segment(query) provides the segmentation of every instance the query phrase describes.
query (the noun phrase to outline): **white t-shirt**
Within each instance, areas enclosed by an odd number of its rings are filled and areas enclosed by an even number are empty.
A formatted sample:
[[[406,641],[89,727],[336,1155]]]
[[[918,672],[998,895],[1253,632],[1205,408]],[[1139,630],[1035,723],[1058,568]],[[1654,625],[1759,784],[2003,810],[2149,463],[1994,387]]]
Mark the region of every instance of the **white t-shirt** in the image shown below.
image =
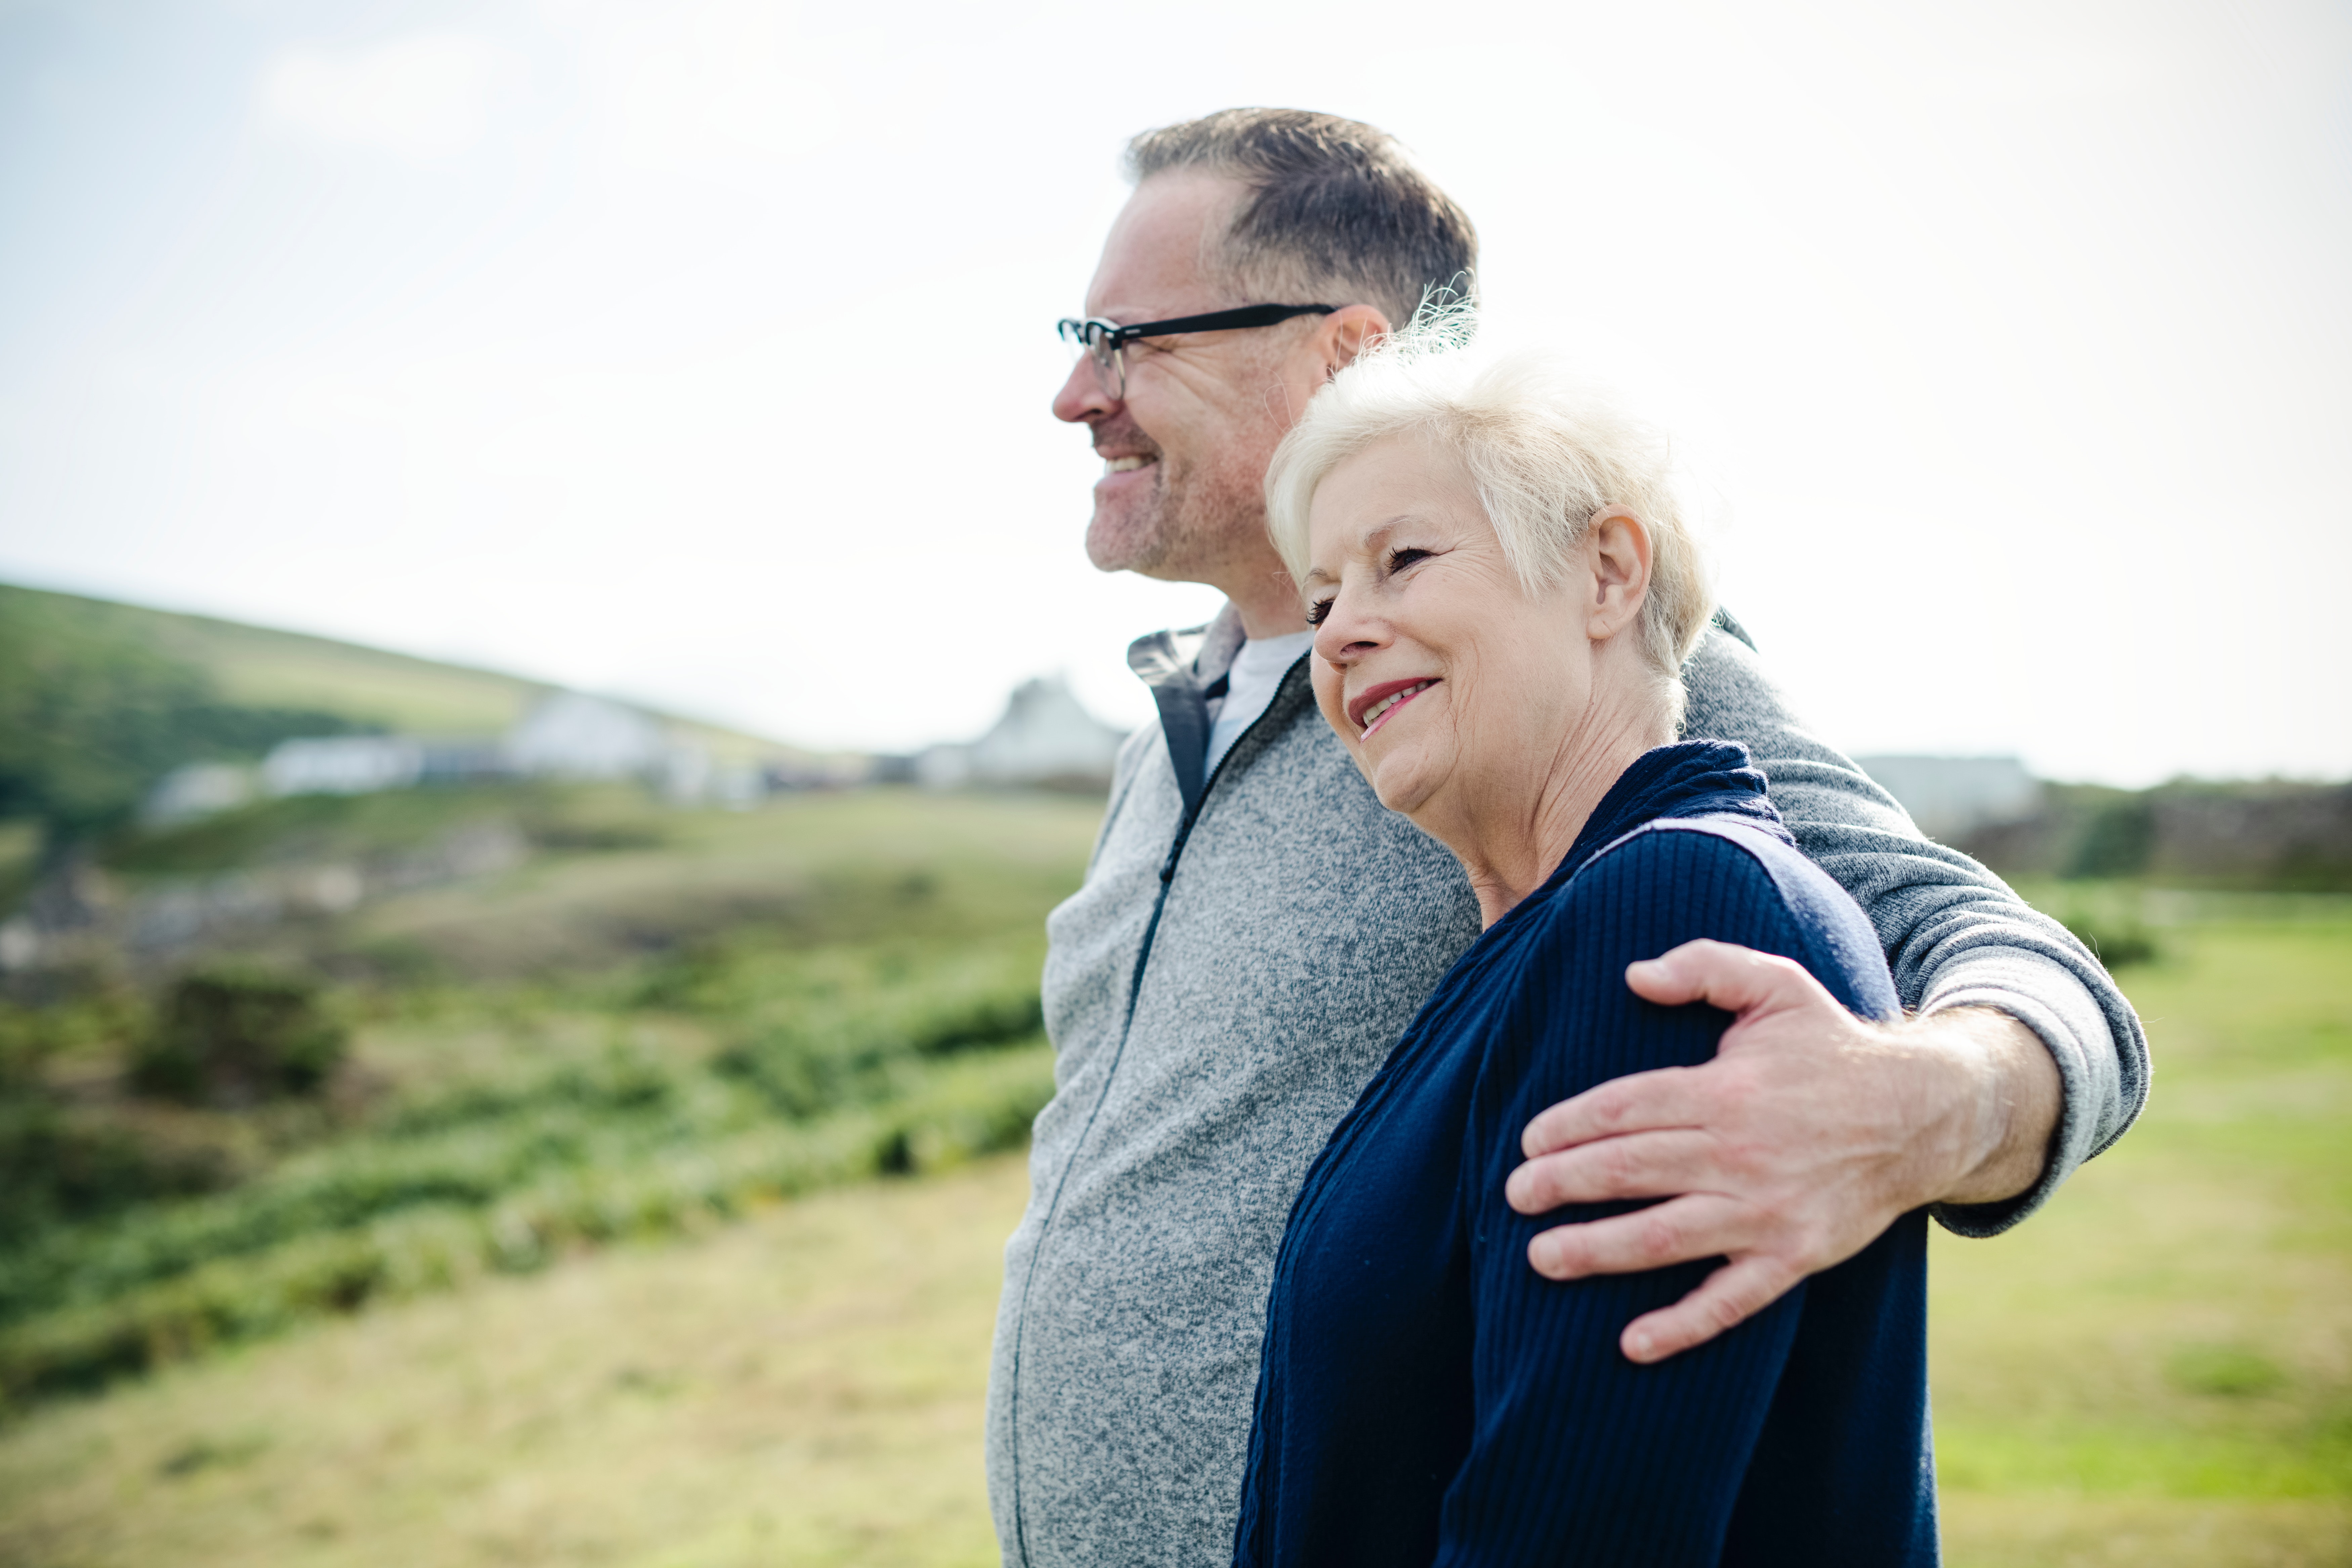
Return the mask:
[[[1265,710],[1287,670],[1310,647],[1316,634],[1309,630],[1272,638],[1246,640],[1238,650],[1228,673],[1228,689],[1212,726],[1202,774],[1212,774],[1239,736]]]

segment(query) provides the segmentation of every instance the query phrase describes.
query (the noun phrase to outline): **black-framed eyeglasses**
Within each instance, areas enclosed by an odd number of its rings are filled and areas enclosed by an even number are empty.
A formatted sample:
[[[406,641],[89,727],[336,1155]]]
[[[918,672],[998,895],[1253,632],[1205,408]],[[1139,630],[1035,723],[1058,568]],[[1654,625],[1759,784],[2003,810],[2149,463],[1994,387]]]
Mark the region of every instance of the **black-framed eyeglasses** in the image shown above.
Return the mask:
[[[1123,351],[1127,343],[1140,339],[1202,331],[1267,327],[1307,314],[1328,315],[1341,308],[1326,304],[1262,304],[1125,326],[1101,318],[1063,319],[1057,322],[1057,334],[1077,353],[1092,360],[1104,389],[1115,402],[1124,398],[1126,370]]]

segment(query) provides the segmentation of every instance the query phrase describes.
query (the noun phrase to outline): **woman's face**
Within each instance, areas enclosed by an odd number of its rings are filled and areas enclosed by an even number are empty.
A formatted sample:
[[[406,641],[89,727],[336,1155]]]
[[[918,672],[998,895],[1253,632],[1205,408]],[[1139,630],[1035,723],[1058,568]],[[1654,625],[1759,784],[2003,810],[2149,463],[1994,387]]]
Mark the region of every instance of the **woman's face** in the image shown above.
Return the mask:
[[[1320,710],[1385,804],[1438,834],[1525,801],[1555,773],[1591,702],[1596,664],[1590,632],[1591,573],[1571,569],[1551,588],[1528,593],[1508,562],[1457,458],[1416,437],[1397,436],[1340,464],[1317,489],[1309,510],[1310,572],[1301,587],[1318,628],[1312,674]]]

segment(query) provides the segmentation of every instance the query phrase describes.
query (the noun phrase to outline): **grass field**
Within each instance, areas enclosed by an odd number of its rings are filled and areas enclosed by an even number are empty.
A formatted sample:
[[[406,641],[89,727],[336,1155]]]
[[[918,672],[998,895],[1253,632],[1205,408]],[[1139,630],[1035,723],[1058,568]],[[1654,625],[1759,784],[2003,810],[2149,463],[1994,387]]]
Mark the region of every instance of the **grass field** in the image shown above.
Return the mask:
[[[0,1428],[0,1564],[247,1563],[978,1563],[994,1561],[978,1468],[980,1415],[1001,1245],[1026,1195],[1016,1155],[782,1202],[753,1198],[738,1222],[692,1221],[668,1237],[556,1255],[529,1274],[478,1273],[452,1291],[378,1304],[85,1397],[31,1407]],[[2024,1229],[1992,1243],[1937,1238],[1934,1263],[1934,1393],[1948,1559],[1958,1564],[2323,1565],[2352,1563],[2352,910],[2322,900],[2281,907],[2211,901],[2173,909],[2155,962],[2125,972],[2158,1051],[2158,1097],[2139,1128]],[[383,1042],[388,1066],[428,1060],[434,1031],[409,1025]]]
[[[2164,957],[2122,976],[2148,1026],[2158,1061],[2151,1109],[2120,1146],[2080,1173],[2046,1215],[1993,1243],[1938,1239],[1933,1272],[1936,1423],[1951,1558],[1959,1563],[2317,1564],[2352,1563],[2352,921],[2341,906],[2315,901],[2299,921],[2214,920],[2163,931]]]
[[[332,920],[279,922],[246,943],[284,973],[352,973],[341,1007],[359,1022],[352,1053],[321,1095],[259,1102],[172,1104],[139,1093],[123,1066],[145,1005],[121,990],[71,1006],[0,1011],[1,1045],[30,1046],[0,1092],[0,1408],[91,1386],[223,1344],[269,1337],[308,1318],[443,1289],[484,1273],[529,1271],[583,1246],[691,1229],[780,1197],[1017,1145],[1053,1088],[1037,1003],[1044,913],[1078,877],[1098,805],[1060,797],[923,797],[887,792],[803,798],[758,813],[667,814],[590,792],[549,801],[529,792],[423,792],[357,801],[284,802],[144,843],[122,874],[161,879],[333,851],[358,856],[502,810],[555,846],[505,871],[396,895]]]

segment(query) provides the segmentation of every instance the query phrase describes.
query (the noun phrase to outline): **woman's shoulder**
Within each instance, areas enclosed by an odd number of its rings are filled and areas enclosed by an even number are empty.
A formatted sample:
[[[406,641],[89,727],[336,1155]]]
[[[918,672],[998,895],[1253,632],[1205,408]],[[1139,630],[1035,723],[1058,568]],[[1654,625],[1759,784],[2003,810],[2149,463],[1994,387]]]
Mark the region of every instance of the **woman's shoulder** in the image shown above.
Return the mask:
[[[1559,913],[1587,913],[1596,899],[1622,899],[1646,884],[1666,881],[1687,888],[1693,876],[1708,882],[1718,880],[1754,892],[1789,879],[1802,879],[1810,863],[1781,831],[1753,817],[1729,813],[1653,818],[1591,853],[1560,886],[1554,902]]]
[[[1781,834],[1744,816],[1711,815],[1657,819],[1643,825],[1598,853],[1560,888],[1545,914],[1544,946],[1606,950],[1612,963],[1630,948],[1635,957],[1650,957],[1685,942],[1711,937],[1795,958],[1857,1013],[1885,1016],[1899,1011],[1882,949],[1865,915],[1846,891]]]
[[[1772,914],[1786,901],[1778,892],[1777,850],[1798,854],[1770,832],[1739,819],[1707,816],[1659,819],[1643,824],[1593,853],[1551,891],[1536,921],[1543,946],[1586,945],[1733,909]]]

